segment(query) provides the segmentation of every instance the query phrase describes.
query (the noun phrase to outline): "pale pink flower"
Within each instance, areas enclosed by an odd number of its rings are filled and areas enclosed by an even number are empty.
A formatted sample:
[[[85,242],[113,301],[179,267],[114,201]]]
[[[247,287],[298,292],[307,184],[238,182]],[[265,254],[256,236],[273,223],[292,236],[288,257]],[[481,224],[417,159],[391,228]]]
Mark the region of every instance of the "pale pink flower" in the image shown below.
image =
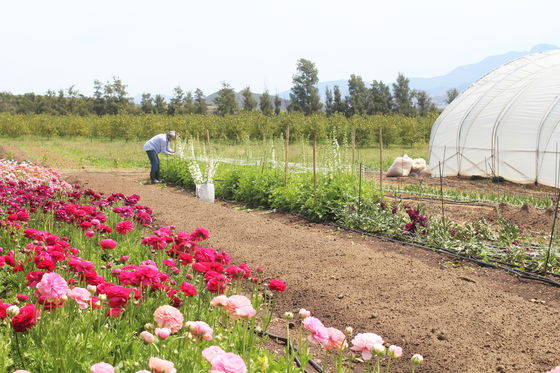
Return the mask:
[[[310,340],[314,342],[318,342],[319,343],[324,344],[328,343],[329,335],[328,331],[320,320],[314,317],[310,316],[305,318],[303,322],[304,327],[311,332]]]
[[[19,370],[19,369],[13,372],[14,373],[32,373],[26,370]]]
[[[247,297],[240,295],[234,295],[229,297],[226,305],[224,306],[230,318],[235,319],[247,319],[251,318],[256,315],[256,310],[252,306],[251,302]]]
[[[68,297],[69,297],[75,300],[78,304],[80,309],[84,309],[88,308],[90,300],[91,300],[91,294],[87,289],[78,287],[74,287],[73,289],[68,292]]]
[[[202,352],[203,357],[210,363],[212,363],[212,360],[217,356],[226,353],[218,346],[212,346],[205,348]]]
[[[155,333],[157,336],[159,338],[163,340],[167,339],[171,334],[171,330],[168,328],[155,328]]]
[[[210,303],[211,305],[215,307],[219,305],[219,306],[223,306],[227,305],[228,301],[228,297],[224,295],[221,295],[214,297]]]
[[[401,357],[403,352],[401,347],[394,345],[390,345],[388,349],[388,355],[393,358],[399,358]],[[560,371],[558,372],[559,373],[560,373]]]
[[[150,371],[146,370],[141,370],[139,371],[135,372],[137,373],[152,373]]]
[[[335,328],[331,328],[327,328],[328,335],[328,339],[327,343],[323,344],[323,347],[327,350],[335,349],[342,350],[348,347],[345,334],[341,331]]]
[[[375,344],[383,344],[383,339],[379,335],[372,333],[359,333],[351,341],[352,345],[351,350],[356,351],[361,351],[363,360],[369,360],[373,357],[371,351]]]
[[[181,329],[183,324],[183,316],[179,310],[169,305],[164,305],[157,308],[153,315],[154,317],[154,321],[161,327],[165,327],[170,329],[172,333],[175,333]]]
[[[303,308],[302,307],[299,311],[299,315],[304,318],[311,316],[311,312]]]
[[[241,357],[233,353],[224,353],[218,355],[212,360],[211,365],[212,363],[211,372],[214,373],[246,373],[247,371],[246,365]]]
[[[103,362],[100,362],[95,364],[90,367],[90,372],[93,373],[115,373],[114,367],[111,365],[107,363]]]
[[[158,373],[176,373],[177,371],[174,366],[174,363],[171,362],[166,360],[160,359],[156,357],[150,357],[149,362],[149,367],[153,372]]]
[[[66,280],[61,276],[58,273],[52,272],[43,275],[41,282],[37,283],[36,287],[41,295],[44,295],[46,300],[50,302],[55,302],[59,300],[68,293],[68,286]]]
[[[560,366],[558,366],[549,371],[546,373],[560,373]]]
[[[189,321],[187,322],[186,323],[186,327],[190,330],[192,334],[197,336],[206,341],[212,340],[212,336],[213,332],[212,328],[206,323],[202,321]]]
[[[415,366],[423,363],[424,361],[424,359],[422,355],[418,354],[414,354],[411,359],[412,364]]]
[[[149,344],[154,342],[155,340],[155,336],[149,332],[147,331],[142,331],[140,334],[140,336],[145,342]]]

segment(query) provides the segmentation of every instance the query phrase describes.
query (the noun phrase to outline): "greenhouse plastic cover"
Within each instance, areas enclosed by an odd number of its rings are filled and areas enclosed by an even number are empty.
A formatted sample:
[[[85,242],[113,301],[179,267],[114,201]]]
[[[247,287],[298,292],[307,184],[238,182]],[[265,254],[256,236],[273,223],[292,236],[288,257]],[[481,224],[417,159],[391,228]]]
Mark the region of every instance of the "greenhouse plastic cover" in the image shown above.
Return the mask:
[[[551,186],[558,186],[560,159],[559,155],[560,147],[560,51],[548,51],[522,57],[502,66],[483,77],[461,94],[443,111],[434,124],[431,131],[429,166],[433,176],[456,176],[471,176],[476,175],[488,177],[500,176],[507,180],[519,183],[538,183]]]

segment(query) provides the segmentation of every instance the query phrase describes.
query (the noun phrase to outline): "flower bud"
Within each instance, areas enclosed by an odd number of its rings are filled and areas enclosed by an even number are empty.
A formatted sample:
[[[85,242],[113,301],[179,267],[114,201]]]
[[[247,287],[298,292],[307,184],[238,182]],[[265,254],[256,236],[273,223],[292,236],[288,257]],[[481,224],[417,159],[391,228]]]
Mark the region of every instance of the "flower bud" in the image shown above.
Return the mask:
[[[353,334],[353,328],[351,326],[347,326],[349,327],[346,327],[344,331],[345,335],[350,336]]]
[[[302,307],[299,311],[299,315],[304,318],[307,317],[311,316],[311,312],[303,308]]]
[[[140,333],[140,337],[147,343],[149,344],[154,342],[155,341],[155,337],[151,333],[147,331],[144,331]]]
[[[285,312],[283,316],[284,319],[288,320],[292,320],[294,318],[294,314],[291,312]]]
[[[167,339],[171,334],[171,330],[168,328],[155,328],[155,333],[157,336],[159,338],[163,340]]]
[[[6,313],[11,317],[14,317],[18,315],[19,313],[19,307],[15,305],[12,305],[6,309]]]
[[[91,294],[95,294],[95,293],[97,289],[98,288],[94,285],[87,285],[87,289]]]
[[[152,330],[154,329],[154,325],[150,323],[146,323],[144,326],[145,329],[148,330]]]
[[[411,359],[412,364],[415,366],[423,363],[424,361],[424,359],[422,355],[418,354],[414,354]]]
[[[106,294],[100,294],[98,298],[103,301],[107,300],[107,298]]]
[[[372,350],[371,352],[375,355],[380,356],[384,356],[386,351],[385,347],[381,344],[379,343],[377,343],[373,345]]]

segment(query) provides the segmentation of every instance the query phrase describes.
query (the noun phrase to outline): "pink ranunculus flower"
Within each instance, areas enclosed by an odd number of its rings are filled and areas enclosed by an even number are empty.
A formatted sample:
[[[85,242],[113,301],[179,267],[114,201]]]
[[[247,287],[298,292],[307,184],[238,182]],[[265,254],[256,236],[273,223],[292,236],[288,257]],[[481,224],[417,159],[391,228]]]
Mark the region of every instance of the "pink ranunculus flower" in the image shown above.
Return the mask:
[[[80,309],[84,309],[88,308],[90,300],[91,300],[91,294],[87,289],[78,287],[74,287],[73,289],[68,292],[68,297],[72,298],[73,299],[77,302]]]
[[[376,344],[383,344],[383,339],[379,335],[372,333],[358,333],[351,342],[352,344],[351,350],[356,351],[361,351],[363,360],[369,360],[373,357],[371,351]]]
[[[166,360],[160,359],[156,357],[150,357],[149,362],[149,367],[153,372],[158,373],[176,373],[177,371],[174,366],[174,363],[171,362]]]
[[[150,371],[146,370],[142,370],[135,372],[136,373],[152,373]]]
[[[120,234],[125,235],[132,231],[134,228],[134,226],[132,222],[127,220],[123,221],[122,221],[116,224],[116,231]]]
[[[300,316],[304,318],[311,316],[311,312],[303,308],[301,308],[298,313],[299,313]]]
[[[211,365],[212,363],[211,372],[214,373],[246,373],[247,371],[246,365],[241,357],[233,353],[222,353],[224,354],[219,354],[212,360]]]
[[[325,328],[322,322],[318,319],[311,316],[304,319],[303,322],[304,327],[311,332],[310,340],[316,342],[323,344],[323,345],[328,343],[329,335],[327,328]]]
[[[211,300],[210,304],[215,307],[219,305],[219,306],[223,306],[227,305],[228,301],[228,297],[224,295],[220,295],[215,297]]]
[[[180,311],[176,308],[172,306],[168,305],[164,305],[157,308],[153,315],[154,316],[154,320],[161,328],[165,327],[170,329],[172,333],[175,333],[181,329],[183,325],[183,316]]]
[[[167,339],[171,334],[171,330],[168,328],[155,328],[155,333],[157,336],[159,338],[163,340]]]
[[[99,244],[102,250],[111,249],[111,250],[115,248],[117,246],[117,242],[111,239],[103,239]]]
[[[212,340],[213,329],[206,323],[202,321],[189,321],[185,323],[186,327],[190,330],[192,334],[197,336],[203,340],[207,341]]]
[[[26,370],[21,370],[19,369],[13,372],[14,373],[32,373]]]
[[[327,343],[323,344],[323,346],[326,350],[330,350],[335,349],[342,350],[349,346],[348,345],[345,334],[341,331],[335,328],[331,328],[327,328],[328,335],[328,339]]]
[[[247,297],[240,295],[233,295],[228,298],[228,301],[225,307],[231,319],[249,319],[256,315],[256,310],[252,306],[251,302]]]
[[[58,273],[52,272],[43,275],[42,279],[36,286],[36,287],[40,294],[45,296],[45,299],[49,302],[56,302],[68,293],[68,286],[66,280],[61,276]]]
[[[218,346],[212,346],[205,348],[202,352],[203,357],[210,363],[212,363],[213,359],[217,356],[226,353]]]
[[[393,358],[399,358],[401,357],[403,352],[401,347],[394,345],[390,345],[388,349],[388,355]],[[560,373],[560,371],[558,372],[559,373]]]
[[[93,373],[115,373],[114,367],[111,365],[107,363],[103,362],[100,362],[95,364],[90,367],[90,372]]]
[[[96,233],[92,230],[88,230],[83,234],[87,237],[90,238],[94,236],[95,234]]]
[[[560,366],[558,366],[549,371],[546,373],[560,373]]]
[[[154,342],[155,340],[155,336],[149,332],[147,331],[142,331],[140,334],[140,336],[145,342],[149,344]]]

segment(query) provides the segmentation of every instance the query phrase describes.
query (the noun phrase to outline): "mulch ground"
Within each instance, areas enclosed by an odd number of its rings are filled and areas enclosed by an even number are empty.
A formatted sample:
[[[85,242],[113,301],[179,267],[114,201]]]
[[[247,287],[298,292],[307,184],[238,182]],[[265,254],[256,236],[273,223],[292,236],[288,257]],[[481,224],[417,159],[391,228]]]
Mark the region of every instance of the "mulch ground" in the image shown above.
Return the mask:
[[[141,202],[154,208],[157,225],[176,225],[179,230],[190,231],[198,227],[207,227],[212,234],[208,244],[216,249],[228,251],[236,263],[244,262],[253,267],[264,265],[266,277],[283,279],[289,284],[278,305],[279,314],[288,311],[296,312],[301,307],[310,310],[328,326],[343,328],[353,325],[355,332],[374,332],[384,337],[386,342],[404,347],[406,359],[395,364],[395,372],[408,371],[408,360],[413,353],[421,353],[427,361],[420,371],[429,372],[544,372],[560,364],[560,289],[515,278],[501,271],[482,268],[472,264],[453,261],[448,257],[404,245],[389,243],[326,226],[310,223],[293,216],[260,210],[247,211],[229,203],[219,202],[212,204],[199,201],[191,194],[176,188],[143,184],[147,177],[147,173],[129,172],[94,173],[86,172],[64,174],[66,180],[99,191],[141,195]]]

